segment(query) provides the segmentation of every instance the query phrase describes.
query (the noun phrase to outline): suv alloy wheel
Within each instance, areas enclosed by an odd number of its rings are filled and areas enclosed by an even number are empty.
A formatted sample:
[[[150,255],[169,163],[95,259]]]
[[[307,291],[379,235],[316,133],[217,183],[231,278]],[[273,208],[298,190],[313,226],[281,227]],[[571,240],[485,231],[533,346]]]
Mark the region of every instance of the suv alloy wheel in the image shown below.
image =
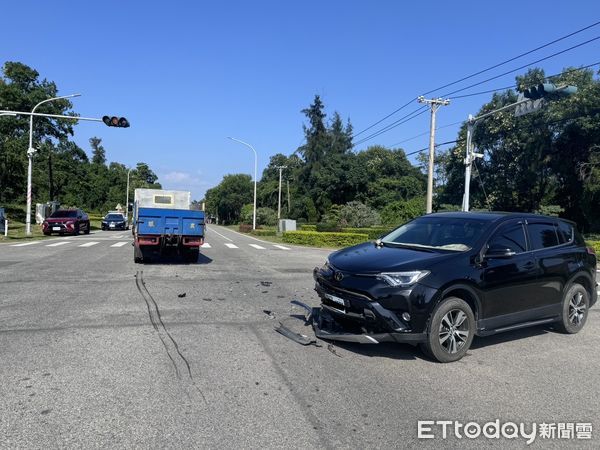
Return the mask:
[[[462,299],[455,297],[448,297],[437,306],[432,315],[426,343],[422,344],[422,348],[426,354],[440,362],[444,363],[456,361],[462,358],[466,353],[470,347],[475,333],[475,320],[474,315],[469,305]]]
[[[586,322],[589,309],[589,294],[583,286],[575,282],[566,292],[563,301],[562,319],[558,324],[558,329],[563,332],[570,334],[574,334],[580,331]]]

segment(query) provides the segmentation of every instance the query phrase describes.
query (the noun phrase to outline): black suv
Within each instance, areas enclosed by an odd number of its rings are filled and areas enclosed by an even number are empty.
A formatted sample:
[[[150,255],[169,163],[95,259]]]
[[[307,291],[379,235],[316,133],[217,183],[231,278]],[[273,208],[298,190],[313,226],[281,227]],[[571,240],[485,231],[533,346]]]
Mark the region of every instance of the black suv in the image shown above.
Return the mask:
[[[596,257],[592,248],[588,248],[572,222],[561,219],[531,214],[505,213],[433,213],[420,217],[401,226],[379,240],[343,249],[331,254],[323,267],[314,269],[316,290],[322,301],[320,312],[313,316],[313,325],[318,338],[364,343],[399,342],[419,344],[427,355],[441,362],[451,362],[462,358],[469,348],[475,335],[482,336],[534,325],[552,323],[564,333],[577,333],[585,324],[589,309],[596,301]]]

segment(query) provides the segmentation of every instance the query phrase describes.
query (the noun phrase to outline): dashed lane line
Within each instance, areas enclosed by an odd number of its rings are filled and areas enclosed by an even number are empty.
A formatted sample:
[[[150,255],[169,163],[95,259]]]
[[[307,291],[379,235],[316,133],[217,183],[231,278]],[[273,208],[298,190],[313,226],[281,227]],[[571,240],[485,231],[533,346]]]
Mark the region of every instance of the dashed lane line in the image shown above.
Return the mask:
[[[121,247],[129,243],[128,241],[123,241],[125,242],[118,242],[114,244],[113,244],[109,247]]]
[[[210,244],[205,242],[205,244],[204,242],[201,246],[201,248],[211,248],[211,245]]]
[[[89,247],[93,246],[97,244],[99,244],[99,242],[95,241],[91,241],[93,242],[89,242],[84,244],[79,245],[79,247]]]
[[[247,244],[250,246],[256,249],[262,250],[260,249],[264,249],[266,248],[259,245],[255,244]]]
[[[40,243],[42,241],[31,241],[33,242],[29,242],[17,244],[10,245],[13,247],[19,247],[32,245]]]
[[[233,249],[240,248],[238,246],[232,243],[225,243],[225,246],[231,249]]]
[[[290,250],[290,248],[280,245],[275,245],[274,243],[274,247],[278,248],[282,250]]]

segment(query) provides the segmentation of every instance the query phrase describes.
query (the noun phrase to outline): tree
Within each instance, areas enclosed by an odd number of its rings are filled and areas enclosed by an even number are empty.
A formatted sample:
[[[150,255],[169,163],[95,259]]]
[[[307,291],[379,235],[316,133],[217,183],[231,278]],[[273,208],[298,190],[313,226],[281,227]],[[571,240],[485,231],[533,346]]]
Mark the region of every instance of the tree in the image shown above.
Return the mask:
[[[104,147],[101,145],[102,139],[95,137],[89,138],[89,140],[93,155],[92,160],[92,164],[105,165],[106,163],[106,159]]]
[[[221,223],[238,223],[244,204],[251,203],[253,199],[253,183],[251,177],[245,174],[236,174],[234,175],[226,175],[218,186],[207,190],[205,197],[207,211],[212,215],[216,215]]]

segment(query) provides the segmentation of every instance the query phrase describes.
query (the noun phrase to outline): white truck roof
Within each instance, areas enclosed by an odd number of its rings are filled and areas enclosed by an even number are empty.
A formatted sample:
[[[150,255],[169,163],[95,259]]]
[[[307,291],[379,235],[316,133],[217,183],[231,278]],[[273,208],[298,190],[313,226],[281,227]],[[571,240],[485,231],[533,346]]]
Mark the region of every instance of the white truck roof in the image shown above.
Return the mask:
[[[134,190],[134,200],[138,207],[160,208],[167,209],[189,209],[191,204],[191,192],[189,191],[166,190],[156,189],[147,189],[139,188]]]

